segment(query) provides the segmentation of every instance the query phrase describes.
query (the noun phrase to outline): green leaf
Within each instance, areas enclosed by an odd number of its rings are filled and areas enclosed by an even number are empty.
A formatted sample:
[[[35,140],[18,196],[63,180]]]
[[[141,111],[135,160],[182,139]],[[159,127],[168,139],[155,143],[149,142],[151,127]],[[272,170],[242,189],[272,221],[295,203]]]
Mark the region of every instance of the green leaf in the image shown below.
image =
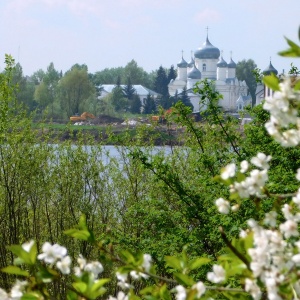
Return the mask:
[[[230,292],[224,292],[222,293],[227,299],[234,300],[245,300],[249,299],[249,297],[248,293],[244,293]]]
[[[37,272],[37,279],[41,281],[41,282],[45,282],[45,283],[53,281],[55,278],[59,276],[58,272],[55,271],[55,270],[41,266],[39,270],[39,272]]]
[[[33,265],[35,263],[36,257],[33,258],[31,254],[24,250],[21,245],[11,245],[6,247],[8,249],[20,259],[15,259],[14,263],[16,264],[20,264],[24,263],[29,265]]]
[[[279,80],[274,74],[270,74],[272,75],[267,76],[266,75],[263,79],[264,84],[266,85],[270,88],[275,91],[279,91],[280,90],[279,85]]]
[[[36,300],[41,299],[41,295],[40,295],[35,292],[30,292],[32,293],[27,293],[22,295],[21,300]]]
[[[96,242],[95,241],[95,238],[93,232],[88,229],[86,222],[86,217],[84,214],[80,217],[78,225],[75,228],[64,231],[65,234],[77,239],[82,240],[88,241],[92,243]]]
[[[163,284],[163,287],[162,285],[159,291],[160,296],[160,300],[161,299],[171,300],[172,298],[166,284]]]
[[[175,257],[171,256],[167,256],[166,258],[165,256],[165,259],[167,263],[168,266],[173,268],[179,271],[183,270],[184,266],[183,261]]]
[[[211,259],[203,257],[199,257],[201,258],[197,258],[192,261],[191,261],[189,266],[190,270],[193,270],[198,268],[210,262],[211,260]]]
[[[95,282],[92,287],[91,290],[93,292],[97,291],[98,289],[104,287],[102,286],[111,280],[107,278],[104,279],[100,279]]]
[[[126,261],[126,263],[131,263],[135,262],[135,258],[134,257],[129,251],[125,250],[124,250],[120,252],[122,253],[121,254]]]
[[[36,242],[34,242],[29,252],[29,257],[32,265],[34,265],[36,263],[37,255],[38,254]]]
[[[21,269],[22,268],[20,268],[16,266],[10,266],[6,267],[0,270],[2,271],[2,272],[10,274],[18,275],[27,277],[29,276],[29,272]]]
[[[240,182],[244,181],[246,177],[245,174],[244,174],[240,172],[238,172],[237,175],[237,181]]]
[[[70,229],[63,232],[65,233],[65,234],[72,237],[77,239],[79,240],[83,240],[88,241],[90,237],[91,236],[89,231],[87,230],[74,229]]]
[[[294,87],[295,92],[296,91],[299,91],[300,89],[300,80],[298,81],[297,81]]]
[[[81,229],[87,230],[88,228],[86,222],[86,217],[83,213],[80,217],[78,227]]]
[[[67,300],[78,300],[78,296],[75,292],[68,290],[67,293]]]
[[[87,289],[87,284],[83,282],[76,282],[72,284],[72,285],[76,291],[78,291],[80,293],[84,294]]]
[[[300,47],[295,43],[289,39],[287,38],[285,38],[287,42],[290,47],[289,49],[282,51],[278,53],[279,55],[287,57],[299,57],[300,55]]]
[[[181,284],[182,284],[186,286],[191,286],[195,283],[193,279],[190,277],[184,274],[180,273],[175,273],[174,276],[177,281]]]

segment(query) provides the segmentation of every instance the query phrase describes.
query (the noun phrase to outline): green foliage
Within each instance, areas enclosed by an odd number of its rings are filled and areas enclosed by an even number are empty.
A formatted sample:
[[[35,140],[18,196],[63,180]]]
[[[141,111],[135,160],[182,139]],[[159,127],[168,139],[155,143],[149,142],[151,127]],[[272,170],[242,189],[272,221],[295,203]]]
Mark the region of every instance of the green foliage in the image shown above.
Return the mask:
[[[157,110],[156,104],[154,98],[149,94],[148,94],[146,99],[143,100],[143,113],[146,114],[152,114],[156,112]]]
[[[84,100],[88,98],[94,91],[94,87],[91,83],[88,76],[87,68],[83,67],[78,67],[75,65],[68,71],[60,81],[59,86],[60,91],[60,95],[61,107],[65,108],[68,116],[70,116],[80,112],[80,107]]]
[[[263,81],[263,83],[272,89],[272,90],[277,91],[280,89],[279,86],[279,80],[277,76],[272,73],[272,74],[268,76],[264,76]]]
[[[249,59],[250,60],[241,60],[243,61],[237,63],[236,69],[236,73],[237,79],[241,81],[245,81],[248,88],[249,94],[251,95],[252,99],[252,107],[254,107],[256,102],[256,94],[257,80],[256,82],[257,76],[252,72],[255,71],[257,67],[253,60]]]
[[[156,75],[154,83],[154,91],[160,94],[164,98],[169,96],[168,91],[168,78],[166,72],[166,70],[161,66],[160,66],[156,73]]]
[[[80,131],[69,130],[70,135],[77,134],[77,145],[67,142],[50,145],[51,131],[40,139],[31,129],[31,121],[17,104],[15,89],[11,81],[15,64],[10,56],[6,56],[6,71],[0,75],[0,216],[0,236],[2,243],[0,247],[0,286],[8,290],[16,277],[29,278],[28,290],[23,299],[91,299],[104,298],[116,291],[117,284],[113,274],[117,271],[128,276],[130,299],[172,299],[175,292],[174,286],[180,284],[186,288],[186,299],[191,300],[197,297],[194,285],[199,280],[205,282],[207,289],[204,298],[215,297],[234,299],[247,299],[248,295],[244,291],[244,279],[250,276],[248,248],[253,247],[253,236],[238,240],[239,231],[250,217],[259,218],[272,208],[279,210],[278,201],[270,196],[261,201],[253,196],[241,202],[238,195],[229,196],[226,185],[233,183],[233,178],[224,180],[218,175],[225,165],[251,159],[258,151],[272,155],[267,191],[273,193],[282,193],[294,191],[298,183],[295,176],[300,161],[299,149],[283,149],[268,136],[263,125],[270,116],[259,106],[252,109],[253,122],[241,129],[237,121],[224,114],[218,104],[223,98],[207,80],[199,82],[194,90],[200,97],[200,103],[203,109],[203,122],[197,124],[191,117],[191,108],[179,101],[166,116],[166,129],[178,129],[178,138],[183,146],[157,149],[153,147],[155,126],[136,127],[134,137],[129,130],[124,132],[121,142],[123,146],[117,146],[118,158],[109,155],[100,144],[96,144]],[[62,276],[54,264],[46,265],[36,257],[44,241],[63,244],[74,262],[80,253],[88,260],[101,260],[106,267],[102,278],[96,281],[86,269],[81,276]],[[68,87],[75,87],[81,77],[87,88],[85,97],[80,98],[75,90],[70,93],[70,99],[77,95],[79,99],[72,109],[78,108],[94,93],[86,67],[76,65],[60,81],[61,94],[68,95]],[[215,200],[221,196],[239,203],[240,211],[228,215],[216,214]],[[113,105],[118,112],[130,107],[119,85],[115,87],[113,94],[103,106]],[[216,262],[226,270],[226,276],[222,282],[213,287],[207,280],[207,272]],[[147,268],[143,265],[145,252],[151,254],[154,266]],[[276,91],[279,82],[271,76],[264,81]],[[28,251],[23,243],[32,238],[36,241]],[[281,287],[283,294],[292,295],[291,287]],[[53,66],[49,67],[55,82],[58,78]],[[237,181],[245,180],[245,174],[237,172]],[[45,73],[40,86],[46,85],[48,79]],[[144,279],[134,280],[137,275]]]
[[[287,57],[300,57],[300,46],[298,45],[294,42],[287,38],[285,38],[287,42],[290,47],[286,50],[282,51],[279,52],[279,55]],[[299,39],[300,41],[300,28],[299,26],[298,33]]]
[[[117,112],[125,111],[128,109],[129,103],[128,99],[125,97],[123,91],[121,87],[116,85],[112,91],[112,93],[108,96],[108,100],[112,105]]]
[[[179,95],[178,97],[181,102],[186,106],[191,108],[193,111],[193,106],[188,95],[186,87],[184,87],[182,91]]]

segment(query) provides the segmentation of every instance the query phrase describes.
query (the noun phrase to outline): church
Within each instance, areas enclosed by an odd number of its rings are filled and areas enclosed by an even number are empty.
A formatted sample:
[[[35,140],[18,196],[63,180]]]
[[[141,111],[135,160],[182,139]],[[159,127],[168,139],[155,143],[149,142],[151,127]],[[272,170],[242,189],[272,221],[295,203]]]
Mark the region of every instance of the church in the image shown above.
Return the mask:
[[[213,80],[217,91],[223,96],[219,104],[225,111],[237,111],[242,100],[244,106],[251,103],[251,97],[247,95],[247,87],[245,82],[238,81],[236,77],[236,64],[231,57],[228,63],[225,61],[218,48],[212,45],[207,36],[206,40],[202,47],[196,50],[188,63],[183,57],[177,65],[177,77],[173,80],[171,80],[168,86],[170,96],[174,96],[177,92],[178,96],[186,86],[187,91],[195,112],[200,110],[199,103],[199,96],[193,93],[193,88],[196,82],[206,78],[209,80]]]

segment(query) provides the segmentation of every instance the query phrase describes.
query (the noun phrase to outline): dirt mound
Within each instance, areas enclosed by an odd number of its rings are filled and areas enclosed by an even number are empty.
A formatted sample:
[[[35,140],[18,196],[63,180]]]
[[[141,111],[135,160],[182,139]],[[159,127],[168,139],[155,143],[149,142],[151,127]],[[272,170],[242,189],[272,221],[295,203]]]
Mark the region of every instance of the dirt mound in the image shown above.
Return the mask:
[[[96,124],[111,124],[118,123],[118,124],[123,122],[125,120],[123,119],[107,115],[98,115],[96,119],[93,120],[93,123]]]

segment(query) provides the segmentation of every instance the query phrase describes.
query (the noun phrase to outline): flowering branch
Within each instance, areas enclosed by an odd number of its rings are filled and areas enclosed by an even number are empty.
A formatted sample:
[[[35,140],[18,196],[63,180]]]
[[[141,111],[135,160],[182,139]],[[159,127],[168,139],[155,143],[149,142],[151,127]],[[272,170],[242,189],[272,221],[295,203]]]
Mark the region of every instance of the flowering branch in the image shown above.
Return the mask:
[[[250,271],[250,265],[248,261],[245,256],[236,249],[231,243],[227,237],[225,233],[223,228],[220,225],[219,229],[221,236],[223,240],[229,249],[245,264]]]

